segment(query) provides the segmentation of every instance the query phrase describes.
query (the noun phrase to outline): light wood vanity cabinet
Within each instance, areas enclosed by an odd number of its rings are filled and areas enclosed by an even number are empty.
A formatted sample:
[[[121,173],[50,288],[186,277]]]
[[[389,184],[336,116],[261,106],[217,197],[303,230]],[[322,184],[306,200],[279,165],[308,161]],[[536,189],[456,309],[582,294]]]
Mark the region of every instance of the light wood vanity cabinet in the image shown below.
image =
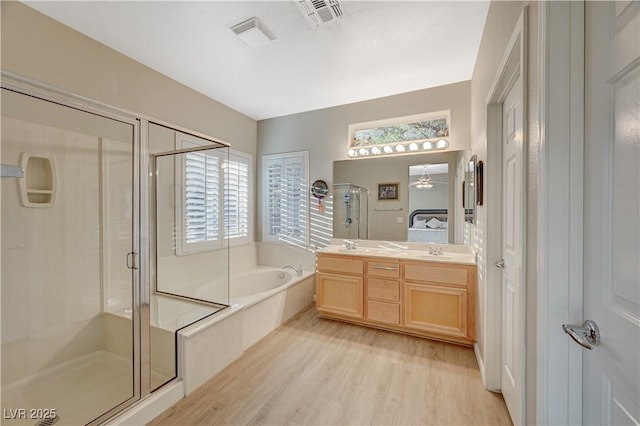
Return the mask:
[[[364,325],[468,345],[472,345],[475,340],[475,317],[476,265],[396,259],[317,254],[317,309],[320,316],[354,322]]]

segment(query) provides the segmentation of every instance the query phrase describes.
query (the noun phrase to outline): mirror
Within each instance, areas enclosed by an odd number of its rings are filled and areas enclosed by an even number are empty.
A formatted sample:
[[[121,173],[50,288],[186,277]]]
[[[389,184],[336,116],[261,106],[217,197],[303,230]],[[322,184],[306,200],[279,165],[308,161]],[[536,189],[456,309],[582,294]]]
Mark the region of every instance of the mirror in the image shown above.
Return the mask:
[[[311,188],[311,195],[317,199],[319,213],[324,213],[324,207],[323,200],[329,191],[327,183],[323,180],[317,180],[312,183]]]
[[[320,199],[324,198],[328,193],[328,187],[327,183],[323,180],[317,180],[312,183],[311,188],[311,192],[314,197]]]
[[[460,186],[464,178],[462,163],[465,151],[449,151],[444,152],[338,161],[334,161],[332,198],[333,204],[333,238],[340,238],[345,234],[345,214],[336,214],[336,209],[341,206],[342,200],[336,199],[336,184],[347,184],[369,190],[368,209],[360,208],[360,215],[367,214],[367,217],[359,217],[359,223],[367,225],[367,232],[360,232],[360,239],[395,241],[408,241],[412,213],[416,210],[436,210],[431,204],[416,205],[413,193],[416,185],[409,185],[419,179],[426,165],[429,165],[427,170],[433,180],[438,174],[438,180],[446,181],[446,203],[442,205],[439,220],[447,219],[447,229],[439,232],[445,238],[444,243],[461,242],[463,215],[460,203]],[[391,182],[398,185],[397,199],[378,199],[378,185]],[[446,165],[446,173],[437,173],[432,169],[437,163]],[[426,190],[419,190],[421,194],[417,200],[425,198]],[[418,175],[410,176],[410,169],[413,165],[413,171],[418,170]],[[419,216],[418,220],[425,219]]]
[[[475,223],[475,193],[476,195],[475,178],[476,155],[473,155],[467,164],[465,170],[465,176],[463,194],[463,202],[465,222],[471,223]]]

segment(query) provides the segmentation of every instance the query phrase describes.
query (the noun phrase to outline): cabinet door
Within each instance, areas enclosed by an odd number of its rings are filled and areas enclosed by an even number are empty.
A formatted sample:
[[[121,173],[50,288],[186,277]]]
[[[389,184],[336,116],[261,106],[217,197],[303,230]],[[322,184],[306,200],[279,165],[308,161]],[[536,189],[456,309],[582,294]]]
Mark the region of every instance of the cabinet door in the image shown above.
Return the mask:
[[[363,278],[356,276],[350,276],[319,272],[316,275],[317,297],[317,310],[320,312],[355,318],[363,319],[363,304],[364,300],[363,287]]]
[[[468,338],[467,324],[467,290],[463,288],[450,287],[428,284],[405,283],[405,327],[413,329],[435,333],[447,336]]]

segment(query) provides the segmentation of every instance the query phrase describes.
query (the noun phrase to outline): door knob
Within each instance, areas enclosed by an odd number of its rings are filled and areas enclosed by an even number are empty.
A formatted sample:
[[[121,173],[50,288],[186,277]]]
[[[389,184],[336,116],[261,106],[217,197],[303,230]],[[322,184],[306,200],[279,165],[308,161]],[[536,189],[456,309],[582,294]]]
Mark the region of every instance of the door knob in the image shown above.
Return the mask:
[[[577,343],[587,349],[592,350],[594,346],[598,346],[600,342],[600,333],[597,324],[591,320],[585,320],[582,325],[583,326],[577,325],[563,324],[562,327],[565,332]]]
[[[494,264],[497,268],[502,269],[504,269],[505,264],[504,259],[500,259],[500,260],[495,262]]]

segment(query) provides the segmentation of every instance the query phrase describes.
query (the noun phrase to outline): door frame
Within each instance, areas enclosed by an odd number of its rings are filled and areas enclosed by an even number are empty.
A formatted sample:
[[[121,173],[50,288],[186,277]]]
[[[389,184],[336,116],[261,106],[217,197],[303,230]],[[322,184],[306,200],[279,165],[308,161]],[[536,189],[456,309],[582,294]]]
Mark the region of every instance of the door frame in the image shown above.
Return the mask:
[[[479,350],[476,343],[476,357],[482,361],[481,371],[486,389],[497,391],[501,389],[502,353],[502,272],[492,264],[502,258],[502,104],[518,78],[522,78],[522,101],[523,145],[522,184],[521,191],[525,193],[527,185],[526,173],[527,133],[527,63],[527,24],[528,9],[526,5],[522,10],[498,67],[486,99],[487,126],[487,144],[487,164],[493,164],[493,173],[487,173],[487,220],[486,250],[487,256],[485,276],[486,277],[485,302],[486,309],[483,335],[485,339],[484,360],[479,355]],[[521,328],[520,332],[524,340],[526,309],[525,297],[526,290],[526,196],[524,196],[521,222],[523,232],[520,280],[522,284],[521,297],[518,302]],[[524,423],[526,394],[525,377],[525,351],[524,346],[521,350],[520,376],[522,419],[513,419],[514,423]]]
[[[561,329],[562,323],[582,323],[583,270],[584,110],[584,2],[539,2],[539,88],[540,149],[538,187],[537,235],[537,300],[536,423],[541,424],[582,424],[582,350]]]

